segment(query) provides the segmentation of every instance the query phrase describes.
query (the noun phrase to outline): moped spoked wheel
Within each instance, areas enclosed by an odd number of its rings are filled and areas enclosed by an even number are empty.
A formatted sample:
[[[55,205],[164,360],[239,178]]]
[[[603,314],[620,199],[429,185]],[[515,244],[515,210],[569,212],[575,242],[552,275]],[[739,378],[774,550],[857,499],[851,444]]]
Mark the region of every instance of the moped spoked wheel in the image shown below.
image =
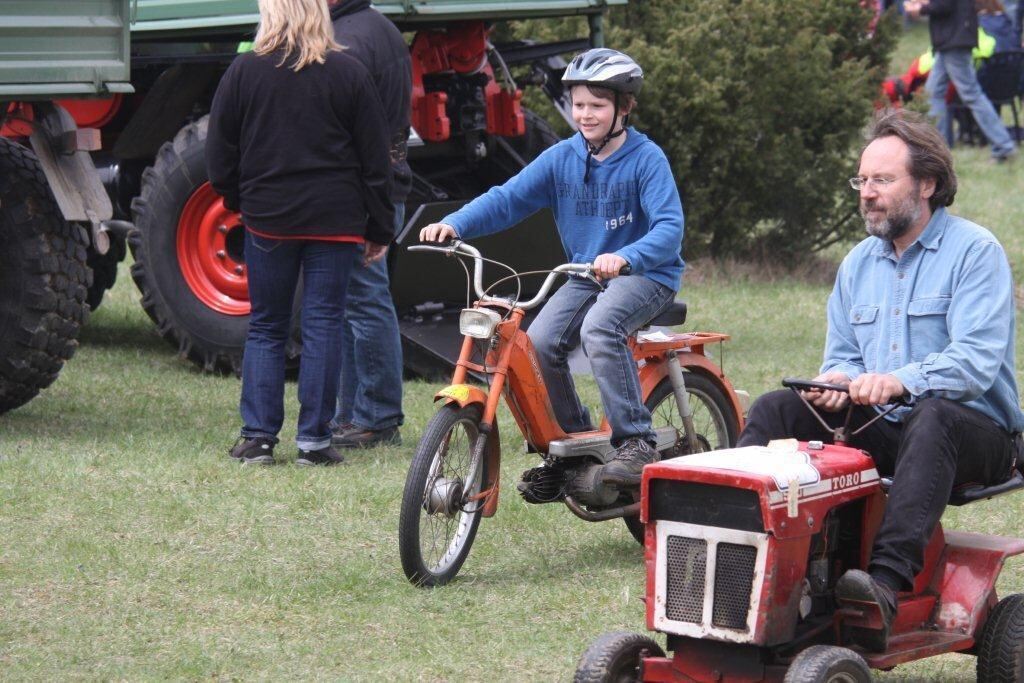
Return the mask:
[[[610,632],[602,635],[589,646],[580,659],[573,679],[574,683],[629,683],[640,681],[639,668],[642,656],[663,657],[665,653],[660,646],[648,636],[630,632]]]
[[[729,448],[736,444],[739,420],[731,402],[720,387],[704,376],[693,372],[685,372],[684,377],[698,443],[701,451]],[[674,446],[661,452],[661,460],[677,456],[690,454],[687,435],[676,402],[670,379],[666,377],[652,391],[644,403],[651,412],[654,429],[671,425],[676,429],[678,437]]]
[[[864,659],[854,651],[841,647],[825,645],[815,645],[804,650],[794,659],[784,678],[784,683],[870,683],[872,679],[871,672]]]
[[[480,492],[484,476],[484,463],[473,457],[473,447],[479,435],[478,425],[481,418],[481,406],[473,405],[461,408],[454,402],[441,407],[428,424],[414,454],[403,493],[399,527],[399,548],[403,569],[408,579],[417,586],[430,587],[446,584],[455,577],[469,553],[478,528],[483,501],[470,500]]]

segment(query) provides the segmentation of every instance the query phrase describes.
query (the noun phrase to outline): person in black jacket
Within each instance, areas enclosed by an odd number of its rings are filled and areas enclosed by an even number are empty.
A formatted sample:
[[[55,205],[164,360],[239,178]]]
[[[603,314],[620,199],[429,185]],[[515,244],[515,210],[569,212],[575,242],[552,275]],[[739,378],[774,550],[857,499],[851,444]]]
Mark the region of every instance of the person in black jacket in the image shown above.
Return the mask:
[[[935,55],[935,62],[928,79],[927,87],[931,95],[931,115],[936,118],[939,130],[945,135],[948,144],[953,145],[952,128],[945,99],[949,82],[953,83],[963,103],[967,105],[991,146],[994,161],[1006,161],[1016,154],[1014,142],[998,114],[978,83],[970,51],[977,45],[978,20],[974,0],[907,0],[904,6],[908,15],[913,18],[928,15],[931,42]]]
[[[399,427],[403,422],[402,399],[402,351],[397,319],[390,293],[388,270],[385,259],[353,268],[349,284],[343,342],[342,368],[337,412],[334,418],[334,445],[345,449],[400,443]],[[390,137],[389,149],[392,168],[390,199],[394,203],[396,233],[404,223],[405,205],[411,186],[411,173],[407,160],[407,141],[410,127],[411,65],[409,50],[401,34],[391,21],[371,7],[370,0],[341,0],[330,3],[335,39],[344,46],[347,54],[359,60],[369,71],[382,103]]]
[[[344,460],[331,446],[330,421],[335,411],[346,287],[362,246],[364,261],[382,258],[395,230],[390,196],[389,132],[377,92],[366,69],[334,41],[326,0],[260,0],[260,20],[252,52],[238,56],[221,79],[211,107],[206,152],[210,181],[229,209],[240,211],[246,230],[244,251],[252,311],[243,359],[240,410],[244,427],[230,455],[245,464],[274,464],[273,452],[284,417],[285,344],[289,334],[292,306],[300,272],[303,286],[301,320],[303,355],[298,381],[299,413],[296,439],[299,465],[334,465]]]

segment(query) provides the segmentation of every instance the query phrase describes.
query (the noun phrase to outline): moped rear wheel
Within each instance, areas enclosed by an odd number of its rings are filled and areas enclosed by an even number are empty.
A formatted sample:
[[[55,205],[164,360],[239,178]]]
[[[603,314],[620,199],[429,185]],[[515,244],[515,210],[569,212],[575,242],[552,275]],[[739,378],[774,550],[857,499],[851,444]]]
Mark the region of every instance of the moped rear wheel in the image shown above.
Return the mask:
[[[699,452],[734,447],[737,438],[739,421],[732,403],[719,386],[704,376],[693,372],[685,372],[684,377],[698,443]],[[670,378],[665,377],[654,389],[644,403],[650,411],[654,428],[669,426],[675,428],[678,436],[674,445],[660,452],[662,460],[691,453],[682,417],[679,412]]]
[[[480,435],[478,427],[481,417],[480,405],[472,405],[461,408],[453,402],[441,407],[428,424],[414,454],[404,489],[399,524],[399,548],[403,569],[408,579],[417,586],[430,587],[446,584],[455,577],[468,555],[478,528],[483,501],[471,500],[480,491],[484,480],[484,459],[474,457],[474,445]]]
[[[719,387],[705,377],[691,372],[685,372],[684,377],[698,443],[701,451],[713,450],[732,447],[736,442],[738,431],[738,418],[731,403]],[[674,445],[660,452],[660,460],[690,454],[689,442],[681,415],[678,408],[670,379],[666,377],[652,391],[645,402],[652,415],[652,424],[655,429],[667,426],[675,428],[677,435]],[[622,518],[629,532],[639,544],[644,545],[644,527],[637,516]]]

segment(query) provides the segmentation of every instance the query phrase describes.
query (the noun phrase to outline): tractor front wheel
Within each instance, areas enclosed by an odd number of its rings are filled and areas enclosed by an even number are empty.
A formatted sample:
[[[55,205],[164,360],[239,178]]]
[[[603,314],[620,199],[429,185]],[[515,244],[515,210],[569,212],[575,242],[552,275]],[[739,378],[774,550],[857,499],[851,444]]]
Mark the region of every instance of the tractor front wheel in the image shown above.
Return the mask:
[[[630,683],[641,680],[640,675],[641,662],[644,657],[664,657],[664,651],[654,640],[647,636],[631,632],[610,632],[602,635],[589,646],[580,659],[573,679],[574,683]]]

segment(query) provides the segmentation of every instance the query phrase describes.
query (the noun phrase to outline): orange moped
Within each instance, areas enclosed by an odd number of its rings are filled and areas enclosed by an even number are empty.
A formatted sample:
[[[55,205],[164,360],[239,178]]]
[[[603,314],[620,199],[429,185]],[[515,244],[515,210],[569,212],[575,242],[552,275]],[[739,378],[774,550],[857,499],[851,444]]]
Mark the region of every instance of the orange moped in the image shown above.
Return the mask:
[[[489,294],[497,284],[537,273],[515,273],[483,289],[483,261],[479,250],[457,239],[446,246],[420,245],[409,247],[410,251],[430,251],[473,260],[472,285],[478,300],[460,314],[460,332],[465,336],[451,384],[434,395],[440,407],[426,427],[413,456],[404,489],[399,524],[399,547],[404,574],[416,585],[429,587],[446,584],[455,577],[470,552],[481,518],[495,515],[499,498],[500,442],[496,411],[502,395],[530,450],[541,455],[542,464],[524,472],[516,489],[528,503],[563,503],[577,516],[590,522],[622,518],[635,539],[643,544],[644,532],[639,519],[639,490],[621,490],[601,483],[601,468],[614,454],[607,420],[597,430],[566,434],[555,419],[532,343],[522,327],[526,312],[542,303],[560,274],[594,278],[591,264],[563,264],[549,271],[537,294],[530,300]],[[709,345],[723,343],[729,335],[703,332],[672,334],[643,330],[628,341],[637,363],[645,404],[652,413],[660,459],[733,446],[742,425],[745,393],[735,391],[723,372],[704,352]],[[648,326],[681,325],[686,317],[686,303],[675,302],[649,322]],[[469,383],[470,373],[487,378],[485,388]]]

